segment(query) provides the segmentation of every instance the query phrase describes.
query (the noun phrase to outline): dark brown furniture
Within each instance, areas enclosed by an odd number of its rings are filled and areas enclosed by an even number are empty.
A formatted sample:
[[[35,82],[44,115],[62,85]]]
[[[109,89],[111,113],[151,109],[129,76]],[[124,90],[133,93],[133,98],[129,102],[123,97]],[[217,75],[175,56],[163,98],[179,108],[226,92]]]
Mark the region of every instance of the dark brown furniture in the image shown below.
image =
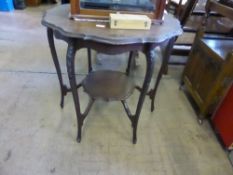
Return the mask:
[[[121,4],[126,3],[125,1],[129,1],[135,8],[140,8],[135,6],[140,6],[140,1],[145,1],[143,0],[94,0],[96,1],[91,0],[87,0],[89,4],[93,4],[94,7],[98,7],[98,8],[83,8],[81,4],[81,3],[85,3],[80,0],[72,0],[70,1],[71,7],[71,14],[72,16],[85,15],[91,16],[108,17],[110,13],[114,13],[118,12],[123,13],[143,14],[146,15],[152,19],[162,19],[165,6],[166,0],[144,0],[148,3],[149,3],[153,4],[155,8],[151,11],[152,10],[144,10],[140,12],[138,11],[132,11],[130,7],[128,9],[123,7]],[[116,4],[115,7],[119,8],[119,6],[124,8],[122,10],[116,9],[118,10],[110,9],[105,9],[109,7],[108,6],[107,4],[114,4],[112,3]],[[98,5],[98,3],[102,3],[102,4],[99,8]],[[133,1],[134,2],[130,2],[131,1]]]
[[[205,34],[205,29],[206,25],[204,24],[202,28],[200,28],[197,34],[190,54],[189,59],[183,73],[182,81],[196,103],[199,109],[199,114],[198,116],[200,124],[203,119],[212,113],[220,99],[224,93],[229,84],[233,79],[233,42],[232,38],[221,37],[215,38]],[[233,19],[233,9],[222,5],[215,1],[209,0],[206,6],[207,15],[212,11],[218,12],[218,13],[230,18]],[[208,15],[207,16],[206,22],[208,22]]]
[[[177,18],[180,19],[184,32],[180,37],[178,37],[174,45],[171,56],[172,55],[184,56],[188,56],[190,52],[194,39],[196,33],[202,24],[202,23],[205,18],[205,5],[207,0],[186,0],[186,3],[183,6],[181,3],[177,4],[176,5],[178,9],[176,13]],[[218,21],[223,17],[215,12],[211,11],[209,14],[207,23],[205,25],[205,31],[206,35],[208,34],[215,38],[230,37],[228,36],[233,35],[233,31],[229,28],[223,25]],[[186,59],[180,59],[176,60],[170,59],[169,61],[169,65],[185,65],[186,63]],[[177,2],[184,2],[185,0],[181,0]],[[170,1],[174,4],[173,0]]]
[[[41,1],[42,0],[27,0],[25,1],[27,6],[36,6],[40,5]]]
[[[199,0],[169,0],[166,9],[167,7],[168,12],[173,13],[180,21],[184,32],[181,36],[176,38],[176,42],[174,44],[171,55],[187,56],[189,53],[193,41],[193,37],[191,36],[190,38],[190,35],[194,35],[195,32],[196,34],[196,27],[200,24],[198,23],[190,23],[193,25],[186,26],[186,24],[189,18],[191,17],[195,17],[197,16],[193,15],[193,11],[198,1]],[[180,61],[169,59],[168,65],[183,65],[187,62],[184,60],[185,61],[182,60]],[[168,71],[168,66],[167,64],[165,71],[166,74]]]
[[[96,28],[96,22],[85,22],[69,20],[68,16],[69,12],[69,6],[65,5],[61,5],[47,11],[42,20],[42,24],[47,27],[48,40],[59,80],[61,92],[61,107],[63,107],[64,96],[65,96],[67,92],[72,92],[78,123],[78,132],[77,141],[81,142],[81,131],[83,122],[89,111],[93,103],[96,99],[117,100],[121,101],[132,124],[133,130],[133,143],[136,143],[136,134],[138,121],[145,97],[147,94],[153,71],[154,66],[153,49],[157,46],[167,44],[164,54],[164,59],[156,81],[155,88],[148,93],[154,102],[156,91],[169,55],[168,55],[174,40],[173,38],[182,33],[179,22],[170,15],[165,15],[163,25],[153,25],[150,30],[146,31],[136,30],[112,30],[107,27],[105,28]],[[125,52],[131,52],[131,57],[134,52],[140,51],[145,54],[146,62],[146,73],[143,85],[135,85],[131,79],[130,73],[128,67],[126,73],[106,70],[100,71],[93,71],[91,63],[91,58],[90,49],[96,50],[97,52],[109,54],[119,54]],[[64,85],[57,55],[55,48],[53,35],[54,36],[59,39],[66,41],[68,45],[66,61],[67,61],[67,69],[71,88],[68,88]],[[75,72],[75,53],[82,48],[88,48],[89,73],[83,81],[79,84],[76,83]],[[135,114],[131,113],[129,108],[126,103],[126,98],[128,98],[135,88],[141,92],[139,98]],[[78,89],[82,86],[86,92],[90,97],[90,102],[84,113],[81,113]]]
[[[175,14],[174,15],[180,20],[181,24],[182,27],[184,31],[183,35],[196,32],[196,29],[200,23],[193,23],[190,25],[186,26],[186,24],[189,18],[192,17],[196,18],[196,15],[193,15],[193,11],[195,8],[198,1],[199,0],[186,0],[186,3],[184,4],[181,3],[185,0],[179,0],[179,4],[177,4],[177,6],[175,10]],[[192,43],[192,39],[191,41],[183,39],[178,40],[174,45],[172,53],[174,55],[188,55],[189,51],[190,50],[184,49],[183,45],[184,46],[186,46],[191,47]],[[173,4],[175,3],[171,0],[171,4]],[[172,64],[171,61],[170,63]]]

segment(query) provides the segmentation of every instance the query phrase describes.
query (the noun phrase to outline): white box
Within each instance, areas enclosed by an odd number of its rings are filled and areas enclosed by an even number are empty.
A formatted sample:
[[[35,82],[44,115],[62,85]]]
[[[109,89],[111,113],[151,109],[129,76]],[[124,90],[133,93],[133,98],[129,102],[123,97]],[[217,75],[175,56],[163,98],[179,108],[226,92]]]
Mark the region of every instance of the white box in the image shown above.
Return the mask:
[[[113,29],[138,29],[149,30],[151,26],[151,20],[148,16],[144,15],[140,15],[124,14],[110,14],[110,28]]]

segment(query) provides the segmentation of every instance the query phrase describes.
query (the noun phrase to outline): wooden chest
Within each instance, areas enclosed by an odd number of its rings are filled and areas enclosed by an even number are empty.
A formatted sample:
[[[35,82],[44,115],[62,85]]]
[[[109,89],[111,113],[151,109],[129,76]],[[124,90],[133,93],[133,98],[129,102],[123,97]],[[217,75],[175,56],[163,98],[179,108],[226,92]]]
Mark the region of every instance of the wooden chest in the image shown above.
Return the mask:
[[[225,92],[227,88],[233,79],[233,40],[226,40],[202,39],[199,40],[194,42],[193,47],[189,56],[189,59],[183,73],[182,80],[184,82],[185,86],[197,105],[199,109],[199,114],[200,120],[212,113],[221,98]]]

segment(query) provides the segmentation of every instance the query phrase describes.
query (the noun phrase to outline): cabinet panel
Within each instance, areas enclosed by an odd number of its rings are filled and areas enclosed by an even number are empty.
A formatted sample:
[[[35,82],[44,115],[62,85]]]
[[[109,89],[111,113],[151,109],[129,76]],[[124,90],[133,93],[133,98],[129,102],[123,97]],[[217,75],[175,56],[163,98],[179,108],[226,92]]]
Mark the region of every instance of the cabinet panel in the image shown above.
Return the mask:
[[[200,117],[205,117],[209,114],[212,113],[220,99],[226,90],[227,86],[232,79],[233,75],[233,57],[232,51],[229,51],[226,58],[222,58],[212,50],[207,47],[205,43],[200,40],[196,40],[194,44],[192,52],[190,54],[189,59],[183,73],[183,80],[188,91],[191,95],[198,106],[199,107]]]
[[[202,99],[208,98],[207,97],[210,91],[210,89],[214,88],[216,82],[216,78],[218,75],[220,71],[221,67],[221,62],[219,62],[216,60],[212,59],[212,58],[207,56],[203,54],[201,58],[203,59],[200,59],[204,62],[202,63],[203,67],[202,74],[200,77],[199,81],[197,82],[197,86],[195,87],[199,94]]]
[[[194,49],[192,52],[191,57],[191,59],[189,59],[188,64],[187,63],[185,70],[186,68],[186,72],[185,75],[190,82],[192,82],[192,86],[197,87],[199,83],[198,83],[202,73],[203,73],[204,67],[202,60],[200,59],[201,55],[201,53],[196,50],[198,49]]]

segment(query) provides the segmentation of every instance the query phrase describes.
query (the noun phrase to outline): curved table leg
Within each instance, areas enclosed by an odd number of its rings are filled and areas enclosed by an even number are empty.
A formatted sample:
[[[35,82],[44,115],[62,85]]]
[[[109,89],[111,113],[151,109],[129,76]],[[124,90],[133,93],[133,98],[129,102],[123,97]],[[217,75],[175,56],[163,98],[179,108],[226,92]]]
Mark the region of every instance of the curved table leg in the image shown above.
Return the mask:
[[[60,66],[57,55],[55,45],[54,43],[53,30],[49,28],[47,28],[47,34],[49,45],[53,60],[56,70],[59,81],[61,93],[61,100],[60,105],[63,109],[64,103],[64,97],[66,94],[68,90],[66,86],[63,83],[63,82]]]
[[[149,88],[150,82],[152,77],[154,66],[154,60],[152,51],[154,47],[153,48],[153,44],[148,44],[145,50],[144,49],[144,53],[146,56],[146,60],[147,64],[146,72],[143,84],[142,90],[140,94],[136,110],[136,112],[132,119],[133,133],[133,143],[136,144],[137,140],[137,127],[139,118],[145,97]]]
[[[161,66],[157,77],[156,80],[154,87],[149,93],[149,95],[151,99],[151,111],[154,111],[154,103],[155,97],[157,90],[159,84],[163,74],[167,67],[170,55],[172,51],[173,45],[175,41],[175,37],[174,37],[170,39],[165,48],[166,49],[162,49],[162,64]]]
[[[86,118],[81,114],[79,98],[76,84],[75,71],[75,63],[74,65],[75,59],[75,55],[77,48],[76,49],[76,44],[74,40],[70,40],[68,43],[67,56],[66,60],[67,62],[67,68],[69,80],[73,97],[75,108],[78,124],[77,142],[80,142],[81,140],[81,132],[84,118]]]
[[[135,62],[135,58],[136,52],[134,51],[130,51],[128,61],[126,70],[126,74],[129,75],[131,70],[131,67],[134,60]]]
[[[89,48],[87,48],[88,62],[88,71],[91,72],[93,70],[92,65],[91,53],[91,49]]]

